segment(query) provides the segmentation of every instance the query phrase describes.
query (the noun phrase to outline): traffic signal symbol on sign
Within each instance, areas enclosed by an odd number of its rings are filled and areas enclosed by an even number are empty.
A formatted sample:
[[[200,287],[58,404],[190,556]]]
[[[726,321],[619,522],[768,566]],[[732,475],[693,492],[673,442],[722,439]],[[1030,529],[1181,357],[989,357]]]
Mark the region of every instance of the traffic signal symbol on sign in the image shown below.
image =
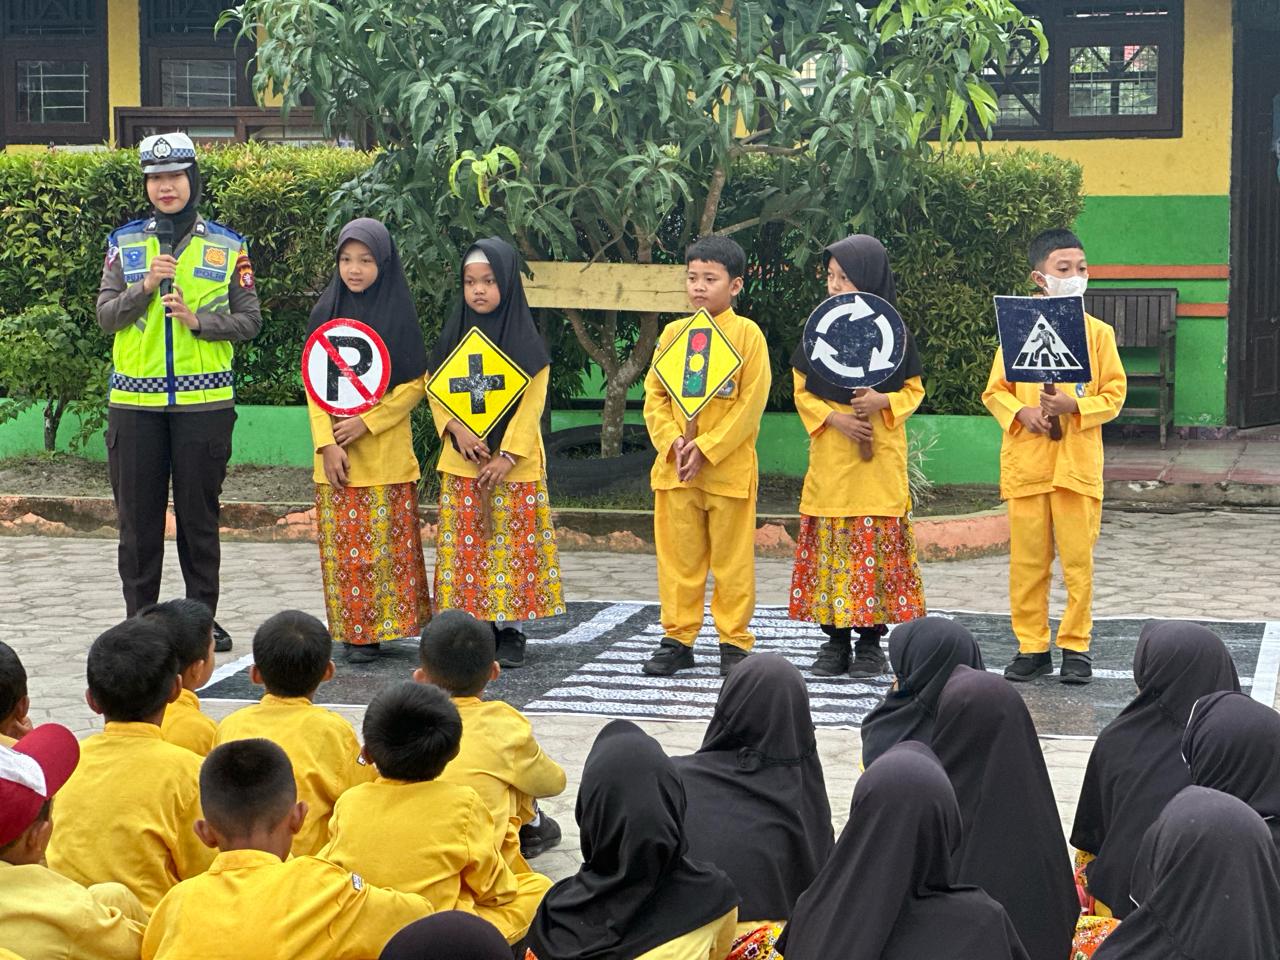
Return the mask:
[[[742,363],[741,356],[707,311],[701,309],[657,356],[653,364],[654,372],[687,419],[692,419],[713,398],[738,370]]]

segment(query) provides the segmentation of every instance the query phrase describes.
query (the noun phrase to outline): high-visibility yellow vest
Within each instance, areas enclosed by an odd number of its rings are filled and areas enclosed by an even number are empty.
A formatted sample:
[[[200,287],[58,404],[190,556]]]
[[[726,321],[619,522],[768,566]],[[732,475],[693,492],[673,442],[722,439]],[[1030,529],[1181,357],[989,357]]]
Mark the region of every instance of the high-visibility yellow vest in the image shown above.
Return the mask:
[[[157,408],[215,403],[234,400],[232,365],[233,347],[229,341],[201,340],[177,318],[166,316],[158,291],[153,296],[143,317],[114,335],[110,397],[112,405]],[[212,221],[199,221],[179,257],[174,285],[181,288],[185,301],[192,311],[225,309],[229,304],[229,289],[240,257],[248,257],[244,237]],[[109,244],[120,258],[128,285],[142,282],[160,248],[153,218],[129,223],[112,233]]]

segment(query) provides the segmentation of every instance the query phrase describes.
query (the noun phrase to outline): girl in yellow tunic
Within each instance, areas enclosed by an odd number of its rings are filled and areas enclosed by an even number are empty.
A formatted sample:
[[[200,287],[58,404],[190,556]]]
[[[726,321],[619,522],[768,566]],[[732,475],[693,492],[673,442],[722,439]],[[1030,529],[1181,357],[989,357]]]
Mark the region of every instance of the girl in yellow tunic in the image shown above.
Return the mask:
[[[830,639],[822,645],[811,671],[821,676],[875,677],[888,667],[879,644],[889,625],[924,616],[925,604],[910,516],[905,423],[924,397],[919,357],[909,332],[903,362],[890,378],[875,389],[860,390],[856,396],[822,379],[810,366],[801,343],[792,358],[795,404],[811,440],[810,457],[800,503],[801,523],[792,580],[789,610],[792,619],[818,623]],[[862,291],[896,304],[894,278],[884,246],[872,236],[854,234],[824,250],[829,295]],[[861,446],[870,443],[870,459]],[[852,645],[852,632],[859,634],[856,646]]]
[[[336,273],[311,312],[310,331],[335,317],[358,320],[373,328],[387,345],[391,366],[387,391],[374,407],[357,417],[333,418],[307,399],[315,454],[316,517],[329,630],[334,640],[344,644],[349,663],[364,663],[376,658],[379,643],[416,634],[430,618],[430,599],[420,534],[416,486],[420,473],[413,451],[409,415],[421,400],[427,354],[412,297],[394,242],[382,222],[363,217],[346,224],[338,239]]]
[[[497,661],[504,667],[523,666],[525,637],[518,627],[521,622],[565,613],[557,549],[546,485],[546,461],[540,425],[548,388],[550,356],[534,324],[522,286],[515,249],[498,237],[476,242],[465,255],[461,278],[463,294],[429,358],[429,369],[436,370],[474,326],[532,379],[514,407],[482,439],[430,397],[433,418],[443,441],[438,467],[442,478],[436,550],[435,592],[437,609],[461,609],[494,625]]]

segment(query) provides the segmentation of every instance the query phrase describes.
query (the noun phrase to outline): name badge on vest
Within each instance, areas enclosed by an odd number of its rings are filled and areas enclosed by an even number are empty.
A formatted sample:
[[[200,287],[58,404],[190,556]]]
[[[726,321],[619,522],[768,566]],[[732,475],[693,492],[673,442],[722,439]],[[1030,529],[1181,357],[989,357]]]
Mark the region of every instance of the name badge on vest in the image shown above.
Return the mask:
[[[225,281],[227,277],[228,259],[227,251],[221,247],[207,244],[203,249],[201,263],[193,272],[196,277],[213,281]]]
[[[120,251],[125,282],[130,283],[136,282],[144,277],[147,273],[146,254],[146,245],[125,245]]]

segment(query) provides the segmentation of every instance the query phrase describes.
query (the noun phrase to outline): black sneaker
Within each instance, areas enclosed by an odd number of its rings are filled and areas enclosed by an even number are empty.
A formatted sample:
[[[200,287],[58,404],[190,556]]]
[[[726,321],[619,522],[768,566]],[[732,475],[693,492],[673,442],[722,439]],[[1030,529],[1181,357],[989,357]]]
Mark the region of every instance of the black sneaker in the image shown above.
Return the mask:
[[[810,669],[814,675],[823,677],[842,676],[848,671],[851,657],[851,644],[847,641],[830,640],[822,644],[818,649],[818,653]]]
[[[1086,653],[1077,651],[1063,650],[1059,675],[1059,679],[1061,683],[1080,685],[1092,682],[1093,676],[1091,664],[1091,657]]]
[[[1019,653],[1009,664],[1005,669],[1004,674],[1005,678],[1015,682],[1024,682],[1031,681],[1038,677],[1053,673],[1052,655],[1048,652],[1031,654]]]
[[[215,652],[228,652],[232,650],[233,644],[231,636],[215,621],[213,625],[212,632]]]
[[[364,664],[371,663],[377,660],[379,655],[380,645],[375,643],[362,645],[352,644],[344,644],[346,654],[345,659],[348,664]]]
[[[645,674],[653,676],[671,676],[679,670],[692,668],[696,665],[691,647],[687,646],[672,638],[664,637],[660,642],[659,646],[642,668]]]
[[[533,859],[561,843],[562,833],[559,824],[544,811],[540,811],[540,818],[536,825],[532,823],[521,825],[519,832],[519,838],[521,853],[526,859]]]
[[[732,644],[720,643],[719,647],[720,655],[720,673],[722,677],[727,676],[734,667],[749,656],[750,652]]]
[[[854,657],[847,674],[852,678],[861,679],[876,678],[888,672],[889,665],[885,655],[877,642],[876,646],[857,644],[854,648]]]
[[[527,642],[526,636],[518,629],[511,627],[506,627],[497,632],[495,658],[502,668],[518,668],[523,666],[525,662],[525,650]]]

